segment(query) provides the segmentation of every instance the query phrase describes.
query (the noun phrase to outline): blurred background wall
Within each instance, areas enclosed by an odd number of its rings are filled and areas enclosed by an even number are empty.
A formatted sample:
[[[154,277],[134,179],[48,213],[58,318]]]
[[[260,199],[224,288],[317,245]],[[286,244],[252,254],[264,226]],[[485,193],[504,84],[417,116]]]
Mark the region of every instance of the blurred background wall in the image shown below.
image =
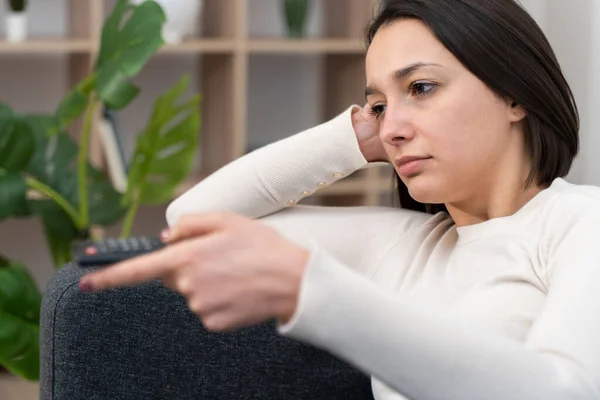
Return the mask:
[[[560,63],[575,95],[579,108],[581,119],[581,151],[568,178],[575,183],[580,183],[600,185],[600,160],[597,155],[600,148],[600,28],[600,2],[596,0],[521,0],[522,4],[528,9],[545,32],[554,48]]]

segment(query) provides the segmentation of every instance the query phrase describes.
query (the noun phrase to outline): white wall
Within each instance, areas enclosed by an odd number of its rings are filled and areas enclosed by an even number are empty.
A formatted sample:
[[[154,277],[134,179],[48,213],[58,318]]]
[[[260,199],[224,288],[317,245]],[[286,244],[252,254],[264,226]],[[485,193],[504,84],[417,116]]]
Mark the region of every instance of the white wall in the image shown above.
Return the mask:
[[[546,13],[547,15],[546,5],[548,0],[520,0],[520,2],[528,11],[542,29],[545,29],[546,25]]]
[[[582,164],[581,181],[589,184],[600,185],[600,159],[599,155],[600,149],[600,53],[600,2],[596,0],[589,0],[592,4],[591,9],[588,15],[588,22],[591,26],[590,32],[593,39],[590,43],[589,54],[589,66],[587,74],[585,78],[587,83],[588,90],[585,99],[585,113],[586,128],[582,135],[582,140],[584,144],[582,151]]]
[[[581,62],[586,61],[588,65],[587,74],[578,78],[586,88],[586,94],[581,103],[583,116],[585,124],[582,133],[582,155],[580,173],[582,182],[594,185],[600,185],[600,163],[599,159],[600,143],[600,64],[600,2],[596,0],[579,0],[589,4],[585,9],[587,16],[586,22],[590,25],[589,32],[592,39],[586,43],[587,47],[577,49],[573,45],[574,57],[580,58]]]
[[[581,122],[580,136],[581,144],[581,150],[568,177],[571,182],[578,183],[600,185],[600,162],[597,154],[600,149],[600,139],[598,135],[600,127],[600,116],[597,112],[600,108],[600,78],[597,74],[600,70],[600,2],[596,0],[521,0],[522,4],[528,9],[545,32],[556,53],[564,73],[574,93],[580,114]]]

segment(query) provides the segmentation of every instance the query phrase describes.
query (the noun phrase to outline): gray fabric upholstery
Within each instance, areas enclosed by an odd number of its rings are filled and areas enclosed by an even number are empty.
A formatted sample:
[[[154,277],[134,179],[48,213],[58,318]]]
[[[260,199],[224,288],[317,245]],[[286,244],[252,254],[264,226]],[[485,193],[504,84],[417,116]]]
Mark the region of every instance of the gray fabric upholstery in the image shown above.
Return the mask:
[[[197,317],[189,311],[183,298],[156,282],[97,293],[80,293],[77,285],[79,277],[85,272],[77,266],[70,264],[59,270],[50,281],[44,293],[41,321],[41,400],[108,399],[182,399],[287,399],[335,400],[372,399],[369,378],[326,353],[296,341],[279,336],[272,323],[256,326],[231,333],[211,333],[206,331]]]

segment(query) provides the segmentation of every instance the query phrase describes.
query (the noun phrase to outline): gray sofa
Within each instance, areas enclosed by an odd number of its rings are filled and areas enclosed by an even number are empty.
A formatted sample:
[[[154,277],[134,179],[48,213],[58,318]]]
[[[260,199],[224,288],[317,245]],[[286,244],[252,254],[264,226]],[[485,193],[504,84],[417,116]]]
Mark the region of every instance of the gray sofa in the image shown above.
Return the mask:
[[[109,399],[113,400],[186,399],[262,399],[361,400],[373,398],[368,377],[323,351],[278,335],[272,323],[251,327],[231,333],[211,333],[206,331],[197,317],[190,312],[181,296],[156,282],[97,293],[81,293],[77,286],[79,278],[85,271],[72,263],[57,271],[45,289],[41,323],[41,367],[40,400]]]

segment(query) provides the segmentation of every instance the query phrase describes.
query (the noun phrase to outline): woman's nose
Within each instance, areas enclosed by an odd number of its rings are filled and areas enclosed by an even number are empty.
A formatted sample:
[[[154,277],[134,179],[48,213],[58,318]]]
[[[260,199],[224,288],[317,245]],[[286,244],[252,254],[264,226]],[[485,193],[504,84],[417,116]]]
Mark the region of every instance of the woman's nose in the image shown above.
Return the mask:
[[[380,127],[380,137],[383,142],[392,145],[397,145],[403,142],[410,140],[414,137],[415,133],[414,127],[410,122],[405,114],[397,110],[392,110],[388,107],[384,115],[384,117]]]

